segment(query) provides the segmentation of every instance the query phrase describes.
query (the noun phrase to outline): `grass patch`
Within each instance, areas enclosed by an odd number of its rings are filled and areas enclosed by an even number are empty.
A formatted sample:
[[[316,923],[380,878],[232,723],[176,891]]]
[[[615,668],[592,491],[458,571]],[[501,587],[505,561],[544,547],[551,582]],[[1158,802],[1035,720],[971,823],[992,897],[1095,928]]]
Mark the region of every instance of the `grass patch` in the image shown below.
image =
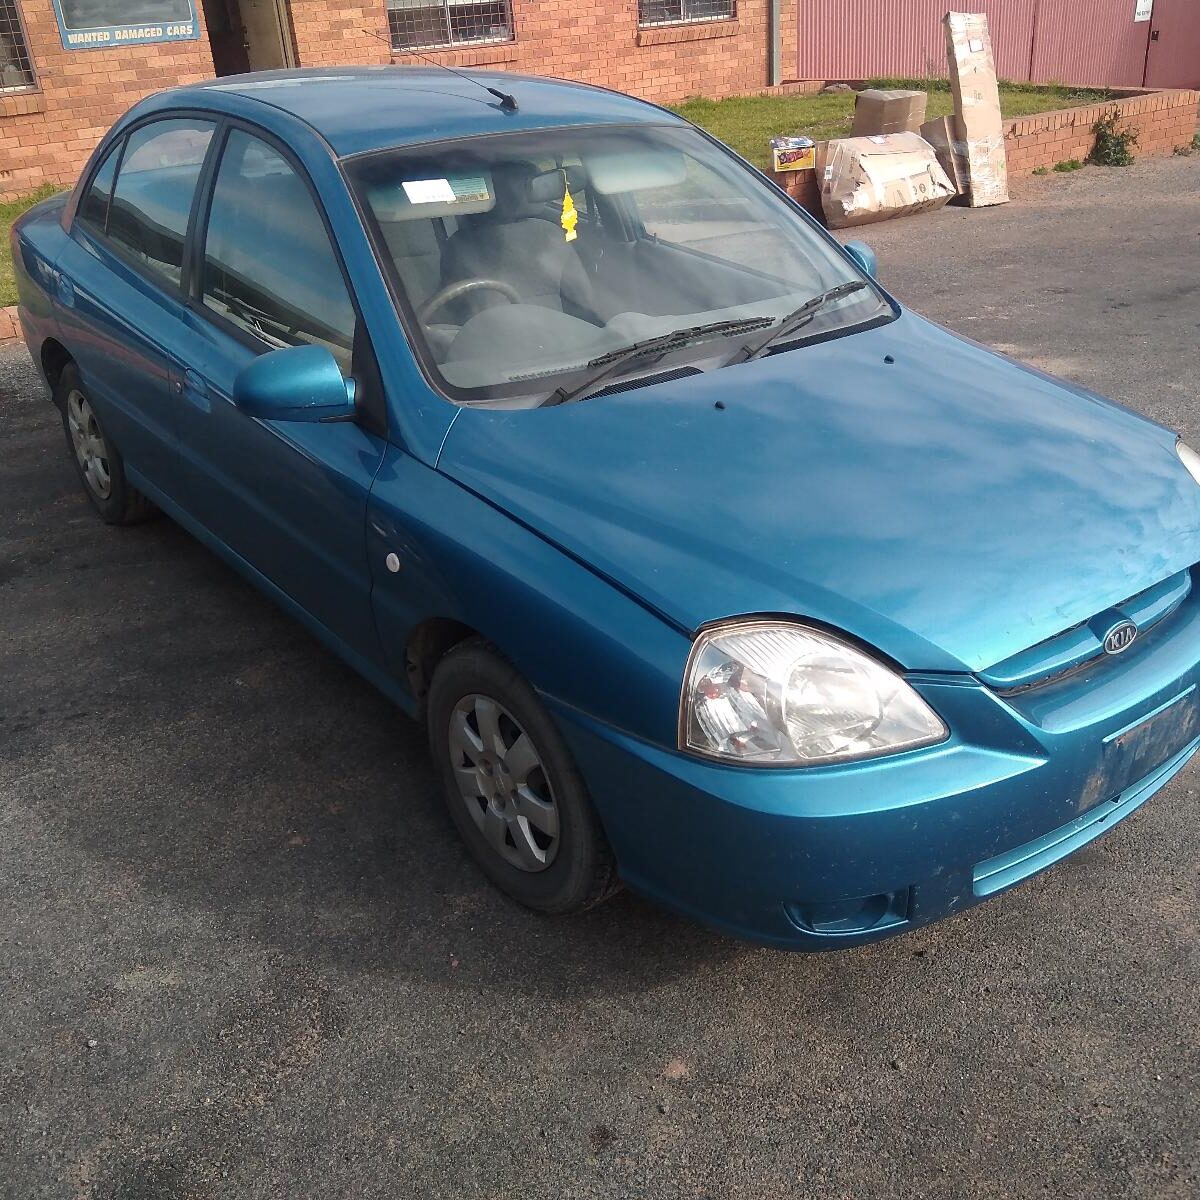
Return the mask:
[[[51,185],[45,185],[35,192],[16,200],[0,202],[0,308],[15,304],[17,300],[13,267],[10,255],[9,232],[12,225],[19,216],[35,204],[55,194],[59,189]]]
[[[1067,173],[1080,170],[1084,167],[1084,163],[1077,159],[1066,160],[1061,161],[1054,166],[1054,171],[1061,173]]]
[[[769,138],[779,135],[804,135],[820,141],[850,135],[854,104],[853,92],[811,96],[743,96],[714,101],[697,97],[671,107],[676,112],[708,130],[758,167],[769,166]],[[1010,118],[1099,102],[1112,98],[1106,90],[1002,82],[999,89],[1003,117]],[[929,92],[927,119],[952,114],[953,102],[947,79],[887,79],[870,80],[870,86],[910,88]]]

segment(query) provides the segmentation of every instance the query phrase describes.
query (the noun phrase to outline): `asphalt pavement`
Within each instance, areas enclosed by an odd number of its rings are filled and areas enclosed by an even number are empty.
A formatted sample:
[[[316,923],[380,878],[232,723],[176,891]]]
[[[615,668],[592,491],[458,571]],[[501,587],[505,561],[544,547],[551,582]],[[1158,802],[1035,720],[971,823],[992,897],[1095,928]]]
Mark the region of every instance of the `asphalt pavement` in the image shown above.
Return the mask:
[[[420,730],[170,521],[127,530],[102,526],[77,489],[58,424],[21,347],[0,352],[0,1196],[152,1200],[194,1198],[693,1198],[697,1200],[1134,1197],[1192,1200],[1200,1193],[1200,936],[1197,857],[1199,766],[1188,767],[1155,801],[1081,854],[997,900],[910,937],[851,952],[804,957],[744,946],[626,895],[584,918],[540,919],[499,898],[466,858],[441,810]],[[954,209],[856,232],[878,248],[883,280],[916,309],[987,343],[1113,396],[1200,441],[1200,156],[1032,180],[1011,206],[976,212]]]

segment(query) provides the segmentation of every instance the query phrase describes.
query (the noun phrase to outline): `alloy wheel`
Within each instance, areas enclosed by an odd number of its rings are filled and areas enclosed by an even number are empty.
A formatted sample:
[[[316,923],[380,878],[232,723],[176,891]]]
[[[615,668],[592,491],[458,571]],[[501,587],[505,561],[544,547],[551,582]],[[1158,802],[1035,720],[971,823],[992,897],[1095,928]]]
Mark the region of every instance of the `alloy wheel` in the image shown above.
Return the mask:
[[[541,756],[529,735],[502,704],[481,694],[463,696],[451,712],[449,723],[449,746],[453,773],[461,798],[488,845],[508,864],[526,872],[538,872],[550,867],[558,850],[560,838],[559,810]]]
[[[73,388],[67,396],[67,420],[72,443],[79,466],[89,487],[100,500],[107,500],[111,494],[112,484],[109,462],[109,451],[89,402],[79,390]]]

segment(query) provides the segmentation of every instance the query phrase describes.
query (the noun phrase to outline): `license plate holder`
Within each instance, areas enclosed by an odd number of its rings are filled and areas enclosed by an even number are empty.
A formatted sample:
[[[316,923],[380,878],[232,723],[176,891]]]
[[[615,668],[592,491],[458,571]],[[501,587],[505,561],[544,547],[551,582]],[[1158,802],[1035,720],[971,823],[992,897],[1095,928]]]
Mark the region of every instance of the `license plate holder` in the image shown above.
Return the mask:
[[[1182,750],[1200,735],[1200,706],[1194,685],[1144,718],[1105,737],[1103,749],[1104,772],[1108,783],[1108,795],[1096,799],[1114,799],[1127,788],[1136,783]]]

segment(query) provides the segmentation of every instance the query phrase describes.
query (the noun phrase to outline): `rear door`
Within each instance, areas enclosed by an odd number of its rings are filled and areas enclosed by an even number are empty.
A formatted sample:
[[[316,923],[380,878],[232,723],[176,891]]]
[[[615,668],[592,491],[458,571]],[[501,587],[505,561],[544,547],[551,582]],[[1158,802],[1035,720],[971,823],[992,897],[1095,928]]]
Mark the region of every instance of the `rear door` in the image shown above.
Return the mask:
[[[375,358],[317,195],[302,168],[280,143],[236,123],[228,128],[197,227],[190,312],[173,352],[178,365],[173,386],[179,399],[180,476],[186,510],[215,537],[264,576],[355,653],[374,660],[379,650],[371,610],[365,546],[366,498],[385,448]],[[305,344],[325,345],[355,382],[362,402],[359,422],[304,424],[260,420],[241,412],[232,400],[236,375],[262,353]]]
[[[169,385],[171,344],[186,313],[184,286],[184,248],[201,175],[216,127],[214,121],[183,116],[147,121],[116,142],[93,172],[72,226],[71,235],[57,263],[60,328],[105,427],[129,467],[176,500],[175,404]]]

